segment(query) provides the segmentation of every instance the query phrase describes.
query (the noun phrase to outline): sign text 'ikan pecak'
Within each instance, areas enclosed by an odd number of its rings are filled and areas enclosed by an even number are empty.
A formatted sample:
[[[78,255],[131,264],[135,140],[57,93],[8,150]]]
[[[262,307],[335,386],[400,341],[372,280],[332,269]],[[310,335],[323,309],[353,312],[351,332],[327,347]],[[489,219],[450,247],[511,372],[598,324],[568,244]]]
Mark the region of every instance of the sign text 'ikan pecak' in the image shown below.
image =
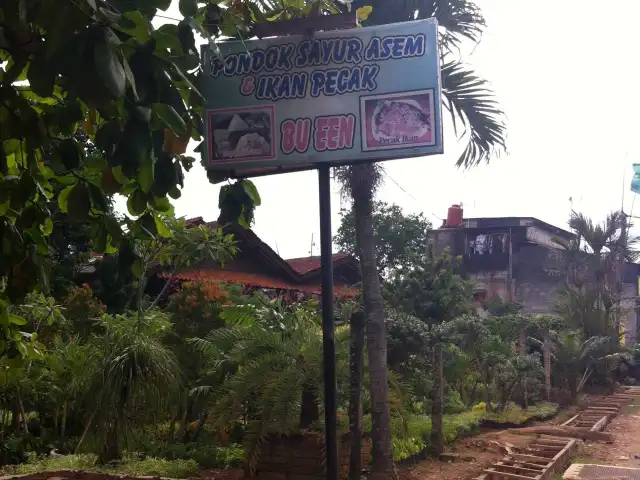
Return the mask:
[[[208,168],[227,172],[232,176],[255,175],[308,168],[318,163],[342,164],[366,160],[382,160],[442,153],[440,72],[436,20],[430,19],[389,25],[319,33],[312,37],[294,36],[219,44],[224,61],[207,47],[203,48],[204,81],[201,87],[207,102],[205,156]]]

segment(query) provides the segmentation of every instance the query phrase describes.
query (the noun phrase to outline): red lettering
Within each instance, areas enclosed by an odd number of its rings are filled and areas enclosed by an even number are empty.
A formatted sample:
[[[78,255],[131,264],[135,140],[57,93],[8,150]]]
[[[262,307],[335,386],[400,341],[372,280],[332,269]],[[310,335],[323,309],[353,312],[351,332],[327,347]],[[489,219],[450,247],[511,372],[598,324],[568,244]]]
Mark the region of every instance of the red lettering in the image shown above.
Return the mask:
[[[340,123],[340,117],[335,116],[333,117],[329,117],[328,121],[328,125],[327,146],[329,150],[336,150],[338,147],[338,143]]]
[[[338,150],[348,148],[353,148],[353,143],[355,124],[355,117],[352,115],[340,115],[328,117],[319,117],[315,119],[314,132],[314,149],[319,152],[327,150]]]
[[[355,124],[355,116],[352,115],[340,116],[340,125],[339,130],[340,134],[338,142],[338,148],[341,149],[347,148],[349,149],[353,148],[353,143]]]
[[[295,134],[296,126],[293,120],[285,120],[281,125],[281,149],[284,154],[288,154],[292,153],[295,147]]]
[[[296,119],[296,126],[295,147],[298,152],[303,153],[307,151],[309,144],[310,140],[311,120],[307,118]]]
[[[314,149],[319,152],[327,150],[327,133],[328,117],[320,117],[315,119],[314,140]]]
[[[294,150],[303,153],[307,151],[310,139],[311,120],[306,118],[299,118],[294,121],[290,119],[283,121],[281,125],[281,149],[284,154],[291,154]]]

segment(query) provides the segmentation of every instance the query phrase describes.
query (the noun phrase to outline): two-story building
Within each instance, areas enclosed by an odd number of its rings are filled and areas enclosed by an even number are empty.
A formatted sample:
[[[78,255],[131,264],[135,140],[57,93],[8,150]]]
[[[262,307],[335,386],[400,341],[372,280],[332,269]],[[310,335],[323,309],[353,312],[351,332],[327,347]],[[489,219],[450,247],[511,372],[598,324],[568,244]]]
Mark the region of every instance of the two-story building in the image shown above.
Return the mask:
[[[453,255],[462,256],[464,276],[476,282],[476,298],[480,301],[496,295],[505,300],[512,300],[522,305],[525,311],[532,313],[552,313],[556,304],[556,293],[566,278],[562,271],[563,248],[557,240],[569,241],[575,237],[573,233],[531,217],[464,218],[462,208],[454,205],[449,210],[446,220],[440,229],[434,230],[428,234],[437,252],[449,247]],[[640,273],[640,264],[626,263],[623,272],[623,309],[627,314],[625,342],[635,341],[638,322],[636,303]]]

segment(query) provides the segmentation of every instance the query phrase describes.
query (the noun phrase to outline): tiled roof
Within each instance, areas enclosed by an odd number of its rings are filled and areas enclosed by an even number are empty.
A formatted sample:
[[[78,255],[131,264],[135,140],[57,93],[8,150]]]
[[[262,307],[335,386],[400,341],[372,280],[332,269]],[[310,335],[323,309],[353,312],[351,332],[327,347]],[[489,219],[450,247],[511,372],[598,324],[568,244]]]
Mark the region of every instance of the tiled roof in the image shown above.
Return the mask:
[[[311,257],[306,257],[290,259],[284,260],[297,272],[303,275],[313,270],[316,270],[320,268],[321,256],[313,256]],[[348,256],[348,254],[344,253],[337,253],[332,255],[334,263],[339,260]]]
[[[299,291],[311,294],[320,294],[321,291],[318,285],[308,285],[289,283],[264,275],[252,273],[239,272],[227,270],[205,269],[195,269],[175,274],[175,278],[188,281],[199,281],[206,280],[256,287]],[[344,286],[334,285],[334,296],[351,296],[355,295],[357,291]],[[168,277],[166,273],[161,276]]]

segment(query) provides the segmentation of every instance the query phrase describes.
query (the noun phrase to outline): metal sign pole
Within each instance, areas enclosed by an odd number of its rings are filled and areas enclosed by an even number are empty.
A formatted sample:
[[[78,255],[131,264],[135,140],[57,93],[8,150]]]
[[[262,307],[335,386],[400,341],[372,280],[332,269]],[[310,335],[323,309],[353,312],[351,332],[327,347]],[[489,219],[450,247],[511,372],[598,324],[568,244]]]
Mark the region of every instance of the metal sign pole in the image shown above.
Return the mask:
[[[319,198],[320,214],[320,229],[322,292],[322,322],[323,340],[324,386],[325,436],[326,460],[326,480],[338,480],[339,476],[337,434],[336,391],[335,350],[334,332],[333,291],[333,269],[331,215],[330,168],[328,164],[323,164],[318,167]]]

